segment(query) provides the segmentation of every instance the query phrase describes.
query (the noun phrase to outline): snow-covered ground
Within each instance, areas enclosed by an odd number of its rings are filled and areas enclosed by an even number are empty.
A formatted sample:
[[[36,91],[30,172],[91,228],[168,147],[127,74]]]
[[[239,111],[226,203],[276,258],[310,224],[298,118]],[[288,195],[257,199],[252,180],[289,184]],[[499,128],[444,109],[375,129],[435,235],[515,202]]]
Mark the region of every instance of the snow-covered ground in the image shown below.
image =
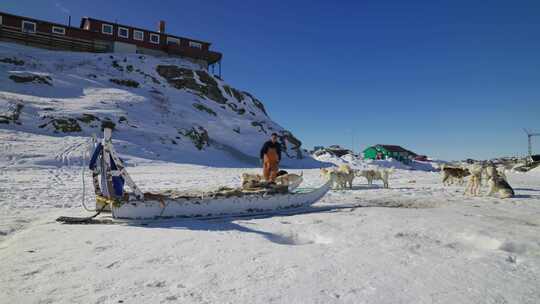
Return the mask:
[[[60,215],[87,215],[80,207],[82,196],[80,157],[81,141],[71,137],[62,138],[3,130],[0,134],[2,143],[0,163],[0,303],[540,303],[540,170],[527,173],[509,173],[509,181],[516,191],[516,198],[503,200],[489,197],[463,197],[463,186],[442,187],[439,173],[396,169],[390,180],[390,189],[366,185],[363,179],[355,180],[353,190],[330,191],[309,213],[286,216],[247,217],[210,220],[167,220],[101,225],[60,225],[53,220]],[[129,172],[142,189],[213,189],[223,185],[238,186],[240,172],[253,172],[258,169],[220,168],[131,158]],[[303,171],[308,187],[322,183],[317,169]],[[87,200],[94,198],[89,187],[89,172],[86,170]]]
[[[297,158],[299,141],[269,117],[261,102],[247,92],[238,91],[185,60],[134,55],[88,54],[44,51],[0,42],[0,303],[521,303],[540,303],[540,169],[527,173],[507,173],[517,196],[511,199],[463,196],[463,186],[443,187],[432,163],[413,163],[410,167],[394,161],[366,161],[349,157]],[[80,207],[84,197],[91,207],[94,198],[88,170],[82,171],[90,135],[99,132],[102,123],[115,123],[114,143],[136,183],[144,190],[213,190],[221,186],[239,186],[242,172],[257,172],[258,149],[271,131],[281,132],[288,144],[285,165],[297,168],[318,168],[326,162],[349,165],[356,168],[394,167],[389,189],[367,185],[364,179],[356,179],[352,190],[331,191],[308,212],[290,215],[227,218],[208,220],[166,220],[122,222],[97,225],[62,225],[54,221],[60,215],[77,216],[90,215]],[[305,169],[305,187],[322,184],[318,169]],[[86,192],[80,177],[86,176]]]

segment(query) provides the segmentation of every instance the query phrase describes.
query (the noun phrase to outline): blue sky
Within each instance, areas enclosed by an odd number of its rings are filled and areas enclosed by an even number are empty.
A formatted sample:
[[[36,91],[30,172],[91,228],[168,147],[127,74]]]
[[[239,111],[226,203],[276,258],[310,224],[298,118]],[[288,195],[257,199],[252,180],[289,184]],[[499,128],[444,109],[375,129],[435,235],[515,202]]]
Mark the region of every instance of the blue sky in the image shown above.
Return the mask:
[[[498,1],[425,0],[361,1],[159,1],[89,1],[3,0],[0,10],[65,23],[68,13],[72,15],[73,23],[77,24],[81,16],[89,16],[154,29],[160,19],[166,20],[168,32],[213,42],[213,50],[224,52],[223,77],[232,85],[255,94],[264,102],[272,118],[301,138],[305,146],[338,144],[360,150],[371,144],[400,144],[416,152],[443,159],[486,158],[504,155],[525,155],[527,138],[521,128],[540,129],[540,0]],[[540,154],[540,137],[533,146]]]

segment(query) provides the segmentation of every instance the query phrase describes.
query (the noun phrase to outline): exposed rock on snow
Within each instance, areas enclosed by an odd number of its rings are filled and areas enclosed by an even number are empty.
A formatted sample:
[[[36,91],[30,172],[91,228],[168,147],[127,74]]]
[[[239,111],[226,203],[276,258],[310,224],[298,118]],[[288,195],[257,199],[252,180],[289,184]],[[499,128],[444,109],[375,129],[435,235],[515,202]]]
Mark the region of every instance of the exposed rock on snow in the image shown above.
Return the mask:
[[[166,79],[170,85],[178,89],[189,89],[197,93],[198,95],[203,96],[216,102],[222,104],[226,102],[227,100],[222,94],[218,87],[217,81],[212,78],[206,71],[197,70],[197,71],[172,65],[164,66],[160,64],[157,68],[157,73]],[[195,77],[198,77],[198,82]]]
[[[6,111],[0,113],[2,113],[0,116],[0,124],[7,124],[11,123],[20,124],[19,119],[20,113],[24,106],[22,103],[8,103],[6,109]]]
[[[76,119],[71,118],[67,117],[58,117],[44,116],[43,119],[48,121],[38,127],[40,128],[45,128],[52,125],[54,133],[63,132],[61,133],[76,132],[81,132],[82,130],[79,124]]]
[[[139,83],[136,81],[128,79],[118,79],[112,78],[109,80],[113,83],[124,86],[133,88],[137,88],[139,87]]]
[[[50,86],[52,85],[51,80],[52,82],[52,78],[49,76],[44,76],[31,74],[27,75],[23,74],[13,74],[15,75],[10,75],[9,78],[10,79],[17,83],[28,83],[45,84]]]
[[[17,65],[21,66],[24,65],[24,61],[23,60],[19,60],[15,57],[11,58],[2,58],[1,57],[0,62],[5,63]]]
[[[193,127],[192,129],[188,130],[184,130],[180,131],[181,134],[191,139],[194,144],[197,148],[197,149],[202,150],[204,147],[209,145],[209,138],[208,133],[203,127],[199,126],[197,128]]]

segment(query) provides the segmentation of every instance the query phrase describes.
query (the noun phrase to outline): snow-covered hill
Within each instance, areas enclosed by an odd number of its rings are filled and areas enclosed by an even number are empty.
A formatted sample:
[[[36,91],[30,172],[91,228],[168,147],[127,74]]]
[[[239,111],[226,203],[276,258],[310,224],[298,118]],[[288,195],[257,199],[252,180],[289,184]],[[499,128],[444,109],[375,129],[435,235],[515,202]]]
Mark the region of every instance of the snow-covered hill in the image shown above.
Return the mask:
[[[287,149],[283,161],[284,166],[311,167],[320,165],[300,148],[301,142],[270,118],[262,102],[251,94],[236,89],[184,59],[174,58],[159,58],[136,54],[96,54],[50,51],[6,43],[0,43],[0,128],[20,137],[30,137],[36,139],[38,145],[51,145],[51,153],[55,158],[49,160],[49,155],[34,155],[33,160],[40,159],[41,163],[54,161],[65,156],[66,149],[72,151],[71,156],[76,158],[88,137],[94,134],[100,135],[102,125],[114,126],[114,135],[119,151],[129,160],[137,159],[156,160],[220,166],[255,165],[259,148],[272,132],[280,133]]]

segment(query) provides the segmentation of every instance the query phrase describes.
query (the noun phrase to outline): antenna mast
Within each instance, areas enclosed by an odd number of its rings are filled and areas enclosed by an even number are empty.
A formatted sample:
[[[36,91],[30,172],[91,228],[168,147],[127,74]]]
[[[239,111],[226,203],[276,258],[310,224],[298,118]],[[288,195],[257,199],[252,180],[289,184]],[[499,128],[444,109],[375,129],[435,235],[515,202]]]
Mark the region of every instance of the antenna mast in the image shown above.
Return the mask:
[[[526,129],[524,127],[523,131],[527,134],[528,140],[528,151],[529,161],[532,157],[532,137],[536,136],[540,136],[540,133],[532,133]]]

